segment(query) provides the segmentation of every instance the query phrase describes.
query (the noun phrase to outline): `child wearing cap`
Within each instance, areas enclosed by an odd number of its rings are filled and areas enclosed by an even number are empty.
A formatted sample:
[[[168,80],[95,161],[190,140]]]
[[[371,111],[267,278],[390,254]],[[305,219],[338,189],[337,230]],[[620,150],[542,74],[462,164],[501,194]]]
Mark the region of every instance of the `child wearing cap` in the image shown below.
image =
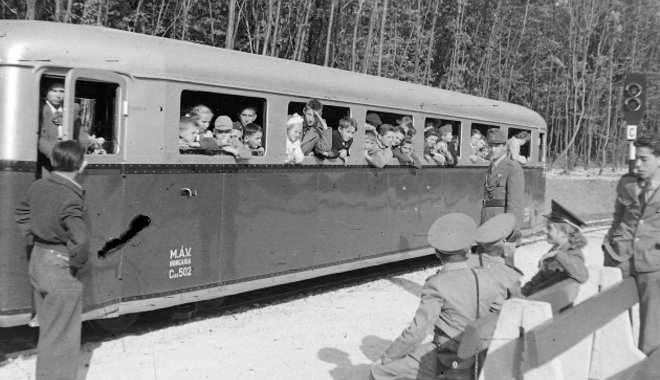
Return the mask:
[[[460,343],[461,336],[468,324],[481,317],[491,313],[502,303],[501,293],[482,268],[471,268],[466,260],[477,231],[475,222],[468,215],[457,213],[450,213],[436,220],[430,228],[428,234],[428,242],[436,251],[436,255],[443,263],[442,269],[436,274],[428,278],[422,288],[420,303],[412,322],[389,347],[382,356],[380,361],[371,368],[372,379],[436,379],[439,373],[445,369],[440,361],[441,356],[456,354]],[[426,343],[422,343],[430,331],[434,332],[433,341]],[[471,368],[465,368],[466,374],[470,374]]]
[[[437,151],[437,145],[439,137],[438,133],[434,129],[430,129],[425,132],[424,137],[424,149],[423,156],[424,154],[424,159],[430,163],[436,163],[441,165],[445,165],[445,160],[444,156]]]
[[[522,289],[522,295],[528,296],[540,290],[544,289],[561,281],[570,278],[580,283],[586,282],[589,274],[585,264],[585,259],[581,249],[586,246],[587,241],[580,231],[580,228],[586,225],[585,223],[559,204],[553,200],[551,214],[546,216],[547,220],[547,226],[546,233],[548,242],[553,245],[551,250],[542,257],[539,263],[539,270],[530,281],[525,284]]]
[[[456,166],[456,153],[455,144],[453,141],[452,127],[451,124],[446,124],[439,128],[439,137],[438,142],[436,145],[436,150],[438,154],[442,155],[444,163],[444,165],[451,166]]]
[[[302,130],[304,119],[296,113],[287,121],[286,159],[284,163],[291,164],[298,164],[302,163],[304,159],[304,155],[301,148],[300,138],[302,134]]]

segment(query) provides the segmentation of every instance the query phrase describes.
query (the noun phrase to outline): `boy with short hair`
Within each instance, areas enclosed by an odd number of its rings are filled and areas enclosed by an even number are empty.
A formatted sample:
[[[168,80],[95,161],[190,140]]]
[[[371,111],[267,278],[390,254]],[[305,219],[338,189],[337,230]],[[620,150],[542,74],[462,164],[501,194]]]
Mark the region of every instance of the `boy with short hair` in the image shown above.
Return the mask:
[[[20,231],[27,239],[29,246],[33,246],[29,261],[29,279],[33,289],[36,312],[40,327],[37,351],[36,379],[75,379],[78,369],[81,334],[83,286],[77,275],[88,259],[90,234],[88,216],[85,211],[84,191],[75,178],[86,168],[85,148],[75,141],[67,140],[54,144],[51,154],[53,172],[31,184],[24,199],[14,213]]]
[[[423,155],[425,160],[431,163],[436,163],[441,165],[445,165],[445,157],[437,151],[437,148],[436,148],[439,136],[435,130],[432,129],[425,132],[424,136],[425,142]]]
[[[195,150],[201,148],[201,144],[197,141],[199,136],[198,132],[198,128],[196,124],[192,118],[184,116],[180,119],[179,136],[179,148],[180,152],[184,152],[190,150]]]
[[[253,156],[264,156],[264,149],[262,146],[262,127],[254,123],[250,123],[245,125],[243,129],[243,141],[245,145],[249,148]]]
[[[393,155],[398,159],[401,165],[409,165],[414,167],[418,169],[422,167],[422,165],[415,153],[413,143],[410,138],[404,138],[401,143],[399,148],[396,153],[393,150]]]
[[[332,132],[332,147],[330,151],[322,153],[326,158],[339,158],[346,164],[350,155],[350,148],[353,142],[353,137],[357,129],[357,121],[348,116],[344,116],[339,122],[337,130]]]
[[[455,166],[457,161],[456,148],[455,144],[453,141],[453,133],[451,124],[446,124],[439,128],[439,140],[436,147],[437,152],[443,156],[445,165],[450,166]]]

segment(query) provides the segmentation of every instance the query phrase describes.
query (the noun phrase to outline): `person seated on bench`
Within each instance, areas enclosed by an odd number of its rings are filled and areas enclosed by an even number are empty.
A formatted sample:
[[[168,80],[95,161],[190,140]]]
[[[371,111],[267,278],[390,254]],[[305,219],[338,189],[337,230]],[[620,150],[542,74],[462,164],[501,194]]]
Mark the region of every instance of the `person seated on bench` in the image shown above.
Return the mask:
[[[546,288],[566,279],[571,278],[580,283],[585,283],[588,279],[589,274],[585,264],[585,259],[581,249],[586,246],[587,240],[579,229],[587,225],[581,220],[558,203],[552,199],[551,213],[544,216],[548,219],[546,231],[548,242],[553,245],[550,251],[543,256],[539,263],[539,270],[530,281],[525,284],[522,289],[522,295],[527,296]]]
[[[513,246],[509,244],[506,244],[509,238],[514,234],[516,223],[516,219],[514,215],[509,213],[502,213],[490,219],[479,227],[476,237],[476,242],[479,248],[478,265],[484,268],[486,272],[492,275],[494,281],[506,295],[506,298],[521,296],[521,289],[520,281],[524,273],[514,266],[506,264],[504,257],[507,249]],[[513,252],[507,254],[512,256]]]
[[[438,374],[444,370],[438,362],[441,354],[458,351],[461,335],[469,323],[492,312],[494,307],[501,303],[501,293],[483,268],[470,268],[467,263],[467,256],[477,233],[476,223],[466,214],[452,213],[444,216],[435,221],[428,232],[428,242],[436,251],[436,256],[442,261],[443,267],[438,273],[428,278],[422,289],[421,300],[412,322],[390,346],[382,356],[380,362],[373,365],[371,369],[371,378],[376,380],[405,378],[418,379],[437,379]],[[427,335],[433,328],[434,334],[433,342],[422,344]]]

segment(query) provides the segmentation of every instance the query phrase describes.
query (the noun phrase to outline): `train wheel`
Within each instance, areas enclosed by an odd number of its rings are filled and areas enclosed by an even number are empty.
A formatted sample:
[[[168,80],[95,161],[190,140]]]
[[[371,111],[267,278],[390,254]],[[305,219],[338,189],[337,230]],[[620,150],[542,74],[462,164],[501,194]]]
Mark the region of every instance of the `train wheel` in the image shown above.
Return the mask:
[[[132,326],[139,318],[140,314],[138,312],[133,314],[127,314],[114,318],[99,319],[90,321],[90,324],[96,328],[102,331],[115,334],[124,332]]]

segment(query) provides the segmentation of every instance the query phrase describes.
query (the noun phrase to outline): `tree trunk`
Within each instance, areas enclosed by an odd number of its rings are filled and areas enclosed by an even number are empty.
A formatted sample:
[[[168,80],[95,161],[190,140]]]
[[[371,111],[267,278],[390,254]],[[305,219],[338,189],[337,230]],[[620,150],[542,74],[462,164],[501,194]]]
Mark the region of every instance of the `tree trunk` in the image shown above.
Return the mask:
[[[356,55],[356,51],[358,35],[360,20],[361,12],[364,4],[364,0],[358,0],[358,8],[355,15],[355,21],[353,31],[352,45],[351,54],[351,63],[350,70],[355,72],[356,66],[357,57]]]
[[[234,41],[234,34],[235,20],[236,0],[230,0],[229,6],[228,21],[225,42],[225,49],[233,49]]]
[[[211,34],[211,45],[216,47],[215,42],[215,24],[214,26],[215,21],[214,17],[213,12],[212,0],[208,0],[209,13]]]
[[[64,19],[65,24],[66,23],[71,23],[72,13],[73,0],[68,0],[67,5],[66,11]]]
[[[26,14],[25,19],[28,20],[35,20],[36,14],[36,0],[26,0]]]
[[[426,64],[424,76],[424,84],[428,85],[430,81],[431,77],[431,66],[433,54],[433,48],[435,41],[435,33],[437,17],[439,4],[441,0],[435,0],[435,4],[434,11],[432,15],[432,20],[431,31],[428,43],[427,51]]]
[[[326,44],[325,50],[325,54],[323,66],[327,67],[329,62],[330,50],[330,46],[332,34],[334,18],[335,9],[336,5],[336,0],[330,0],[331,2],[330,16],[327,29]]]
[[[273,37],[271,47],[271,51],[270,55],[273,56],[277,56],[277,52],[276,49],[278,45],[280,29],[280,16],[281,10],[282,0],[278,0],[277,4],[276,17],[274,28]]]
[[[262,55],[266,55],[269,47],[269,42],[271,31],[273,27],[273,0],[268,0],[268,8],[267,23],[266,28],[264,32],[264,39],[262,49]]]
[[[382,72],[382,59],[383,47],[385,32],[385,28],[387,16],[387,12],[388,0],[384,0],[383,7],[383,13],[381,23],[380,33],[379,40],[378,57],[377,76],[381,76]]]
[[[59,22],[63,21],[62,20],[62,14],[61,16],[62,8],[62,1],[60,0],[55,0],[54,21]]]
[[[371,53],[371,47],[373,35],[373,28],[375,27],[375,23],[378,10],[377,3],[378,5],[378,0],[374,0],[372,8],[371,16],[370,20],[368,33],[367,42],[363,59],[362,68],[362,73],[368,73],[370,55]]]

